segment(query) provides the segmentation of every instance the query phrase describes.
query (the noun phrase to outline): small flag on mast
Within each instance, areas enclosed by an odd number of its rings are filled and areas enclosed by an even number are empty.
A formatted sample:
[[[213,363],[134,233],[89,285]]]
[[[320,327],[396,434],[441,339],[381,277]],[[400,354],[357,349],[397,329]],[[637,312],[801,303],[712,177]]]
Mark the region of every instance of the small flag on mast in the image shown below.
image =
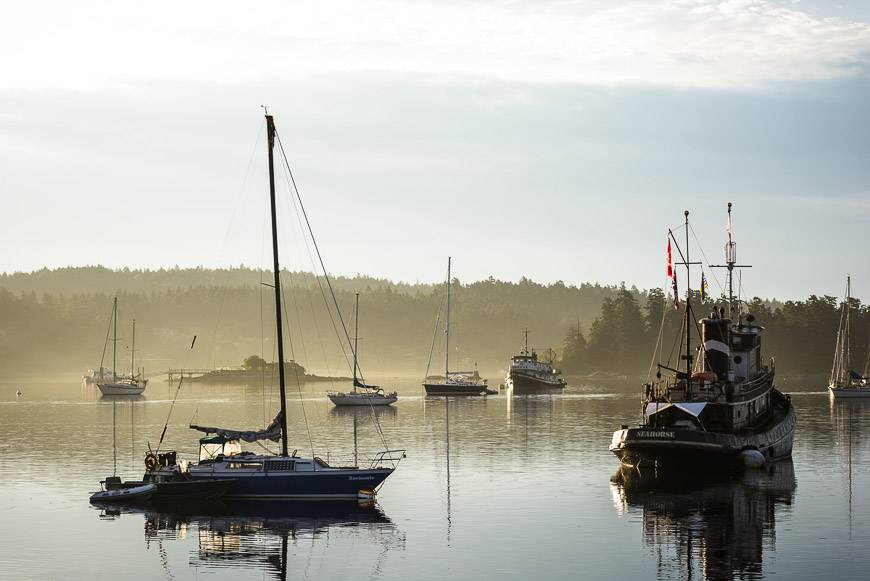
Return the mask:
[[[667,251],[667,278],[673,278],[673,265],[672,256],[671,241],[669,236],[668,240]]]
[[[702,271],[701,279],[700,292],[700,299],[702,303],[706,302],[708,295],[708,287],[704,272]]]
[[[680,309],[680,303],[676,273],[673,272],[672,281],[673,299],[674,309]]]

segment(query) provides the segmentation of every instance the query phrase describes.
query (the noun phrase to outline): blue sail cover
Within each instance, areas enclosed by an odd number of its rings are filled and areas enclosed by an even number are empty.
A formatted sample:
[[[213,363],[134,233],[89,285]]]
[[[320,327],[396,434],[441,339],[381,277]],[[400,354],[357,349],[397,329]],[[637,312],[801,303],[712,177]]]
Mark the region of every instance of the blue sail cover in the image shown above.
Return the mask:
[[[356,379],[354,379],[353,383],[354,387],[368,389],[379,389],[379,386],[375,385],[370,385],[363,383]]]
[[[216,434],[228,440],[241,440],[247,442],[253,442],[261,440],[267,440],[278,441],[281,436],[281,412],[279,412],[270,424],[264,430],[248,431],[193,425],[188,426],[192,429],[200,431],[209,434]]]

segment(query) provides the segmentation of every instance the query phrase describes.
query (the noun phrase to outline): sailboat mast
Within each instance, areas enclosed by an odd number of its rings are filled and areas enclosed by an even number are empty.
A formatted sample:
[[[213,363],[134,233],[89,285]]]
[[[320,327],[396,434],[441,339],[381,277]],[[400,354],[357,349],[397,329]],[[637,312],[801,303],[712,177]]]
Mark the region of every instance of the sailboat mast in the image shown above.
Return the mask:
[[[275,183],[273,154],[275,139],[275,128],[273,116],[266,114],[267,129],[268,169],[269,175],[271,222],[272,232],[273,264],[277,342],[280,399],[282,456],[288,456],[285,376],[282,314],[281,302],[280,271],[277,230]]]
[[[850,336],[850,309],[851,287],[851,276],[847,274],[846,300],[845,307],[846,316],[845,321],[844,344],[843,375],[848,378],[851,367],[850,357],[851,353]]]
[[[132,321],[132,331],[131,354],[131,379],[136,377],[134,364],[135,356],[135,318]]]
[[[445,382],[447,382],[449,375],[449,339],[450,329],[451,281],[451,257],[448,257],[447,286],[447,300],[446,315],[445,338]]]
[[[117,336],[117,297],[114,297],[113,304],[113,382],[117,380],[117,373],[116,371],[117,367],[116,358]]]
[[[353,364],[353,391],[356,392],[357,388],[358,352],[358,340],[359,318],[359,293],[355,293],[355,328],[353,352],[354,359]]]

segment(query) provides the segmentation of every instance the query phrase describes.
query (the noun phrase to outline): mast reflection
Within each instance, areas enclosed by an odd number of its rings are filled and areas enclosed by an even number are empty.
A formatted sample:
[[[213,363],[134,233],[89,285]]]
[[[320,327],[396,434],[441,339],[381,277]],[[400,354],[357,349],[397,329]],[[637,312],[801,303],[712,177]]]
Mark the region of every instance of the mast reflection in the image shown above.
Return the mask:
[[[777,512],[792,505],[796,486],[793,462],[788,460],[768,466],[765,470],[750,471],[725,479],[694,473],[685,475],[642,473],[630,468],[622,468],[611,478],[614,501],[619,512],[631,514],[641,510],[644,543],[650,548],[656,559],[658,577],[713,580],[732,579],[757,579],[762,577],[763,551],[775,549],[775,518]]]
[[[123,513],[141,513],[144,517],[144,535],[148,545],[156,544],[161,557],[165,552],[164,543],[194,539],[196,547],[190,551],[189,564],[190,568],[239,569],[261,569],[270,579],[287,580],[289,567],[292,578],[294,567],[288,565],[288,547],[292,549],[291,560],[307,554],[309,561],[318,547],[347,541],[356,546],[359,542],[371,545],[375,550],[373,570],[378,572],[389,549],[404,546],[404,537],[376,504],[348,502],[282,502],[252,501],[212,504],[200,507],[174,507],[170,510],[128,507],[104,507],[100,518],[119,517]],[[369,562],[358,562],[355,566],[368,566]]]

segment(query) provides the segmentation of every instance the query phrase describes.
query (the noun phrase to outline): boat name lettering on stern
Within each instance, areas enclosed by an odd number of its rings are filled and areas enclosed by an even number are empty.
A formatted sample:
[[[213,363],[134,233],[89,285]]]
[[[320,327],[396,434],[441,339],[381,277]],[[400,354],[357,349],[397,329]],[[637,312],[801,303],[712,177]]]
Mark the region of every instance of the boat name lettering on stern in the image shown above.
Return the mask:
[[[637,431],[638,437],[645,438],[673,439],[675,438],[675,433],[671,431]]]

